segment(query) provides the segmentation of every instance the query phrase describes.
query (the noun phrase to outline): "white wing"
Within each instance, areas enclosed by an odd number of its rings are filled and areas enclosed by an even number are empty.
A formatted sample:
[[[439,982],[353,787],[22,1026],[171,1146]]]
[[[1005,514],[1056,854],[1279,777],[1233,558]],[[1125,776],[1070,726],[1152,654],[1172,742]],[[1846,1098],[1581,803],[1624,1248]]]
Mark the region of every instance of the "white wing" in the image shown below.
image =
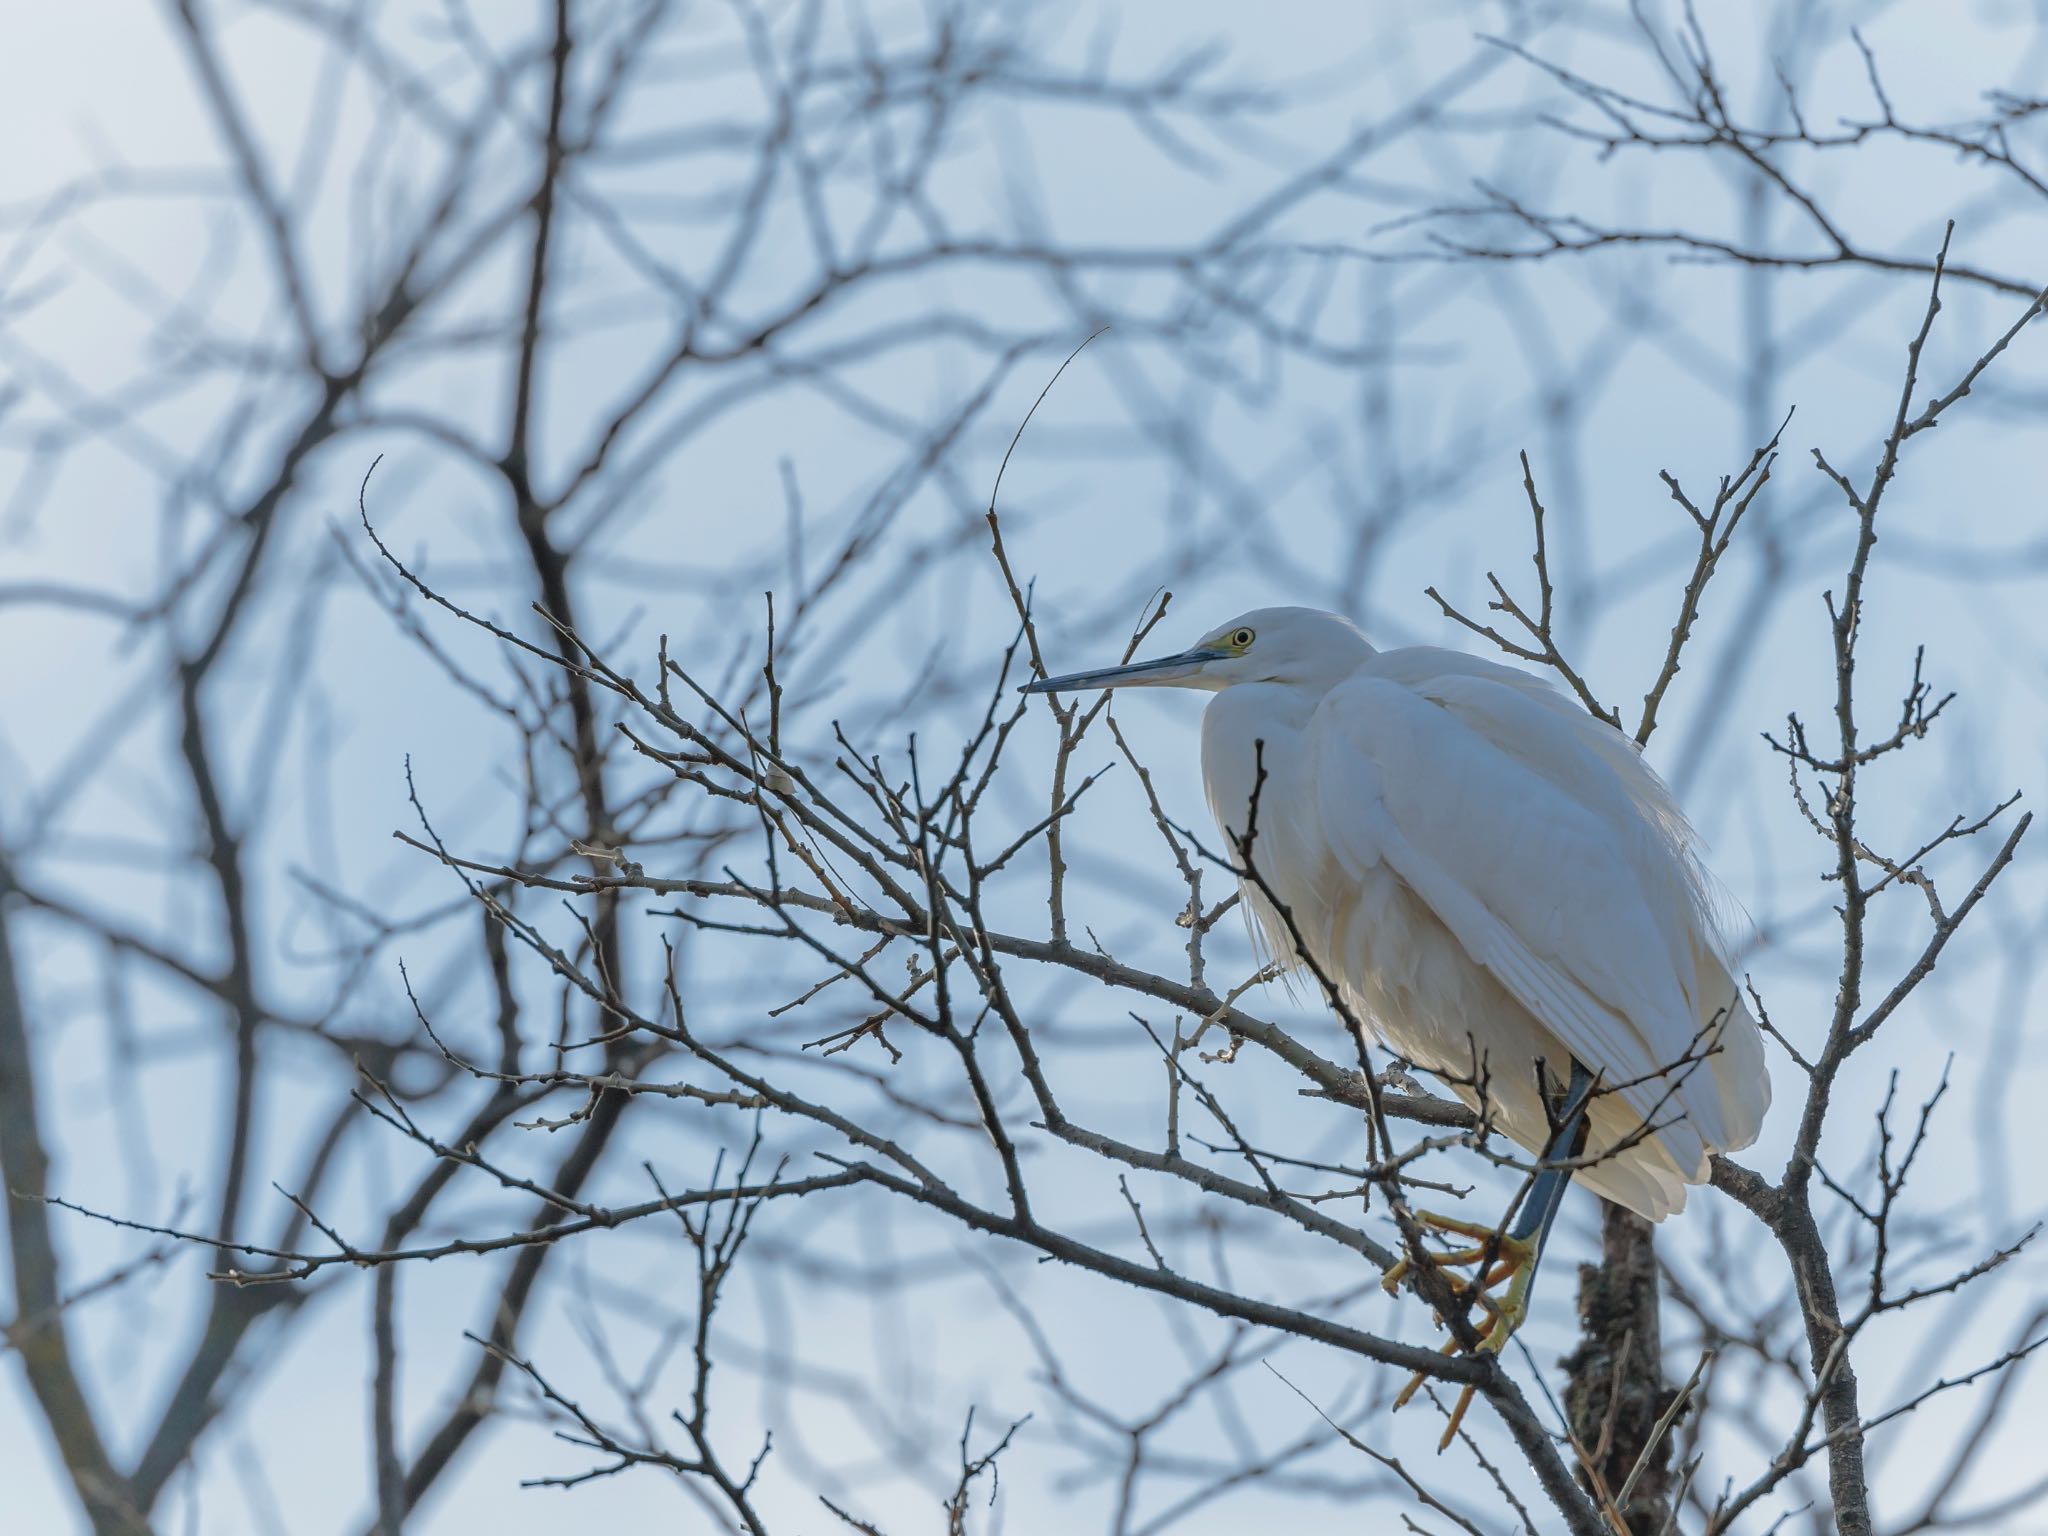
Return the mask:
[[[1310,725],[1311,768],[1324,838],[1336,858],[1354,877],[1381,861],[1430,907],[1463,949],[1588,1067],[1616,1085],[1639,1115],[1668,1123],[1679,1109],[1704,1146],[1730,1150],[1752,1140],[1769,1097],[1759,1044],[1719,958],[1682,818],[1628,742],[1535,679],[1455,653],[1418,649],[1385,653],[1325,697]],[[1702,1049],[1701,1031],[1725,1020],[1723,1052],[1738,1058],[1706,1069],[1668,1071]]]

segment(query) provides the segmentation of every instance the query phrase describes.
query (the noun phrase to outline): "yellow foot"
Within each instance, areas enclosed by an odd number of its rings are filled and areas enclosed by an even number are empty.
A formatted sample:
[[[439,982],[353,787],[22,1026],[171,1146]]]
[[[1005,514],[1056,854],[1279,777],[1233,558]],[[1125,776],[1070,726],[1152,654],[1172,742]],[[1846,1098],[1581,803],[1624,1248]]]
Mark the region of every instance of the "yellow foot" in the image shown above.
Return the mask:
[[[1473,1268],[1470,1280],[1452,1278],[1454,1293],[1471,1296],[1487,1309],[1492,1321],[1474,1352],[1499,1354],[1525,1317],[1527,1293],[1534,1273],[1538,1251],[1536,1243],[1475,1222],[1416,1211],[1416,1223],[1435,1231],[1474,1239],[1472,1246],[1422,1254],[1435,1269]],[[1440,1453],[1454,1441],[1475,1390],[1468,1384],[1459,1394],[1438,1447]],[[1404,1256],[1382,1274],[1382,1287],[1392,1295],[1414,1267],[1414,1254]],[[1428,1376],[1419,1371],[1393,1401],[1395,1411],[1408,1404]],[[1441,1347],[1444,1354],[1455,1354],[1461,1346],[1454,1337]],[[1505,1280],[1507,1291],[1497,1298],[1490,1293]]]

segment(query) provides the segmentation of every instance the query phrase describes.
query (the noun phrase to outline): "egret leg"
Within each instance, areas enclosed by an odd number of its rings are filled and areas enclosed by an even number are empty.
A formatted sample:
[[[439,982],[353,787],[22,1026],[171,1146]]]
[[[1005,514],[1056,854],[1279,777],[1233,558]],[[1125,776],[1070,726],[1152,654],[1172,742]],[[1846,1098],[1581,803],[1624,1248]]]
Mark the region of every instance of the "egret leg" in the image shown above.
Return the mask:
[[[1416,1212],[1417,1222],[1439,1231],[1473,1238],[1474,1245],[1428,1256],[1439,1267],[1475,1266],[1469,1289],[1492,1316],[1492,1323],[1477,1349],[1498,1354],[1523,1320],[1540,1259],[1573,1173],[1569,1168],[1546,1166],[1538,1172],[1510,1230],[1427,1212]],[[1586,1111],[1594,1081],[1591,1073],[1574,1059],[1561,1115],[1541,1160],[1547,1164],[1576,1158],[1583,1150],[1588,1131]],[[1460,1392],[1439,1447],[1440,1452],[1453,1441],[1474,1391],[1469,1385]],[[1412,1267],[1406,1255],[1384,1273],[1381,1284],[1391,1293]],[[1427,1377],[1418,1372],[1394,1401],[1395,1410],[1407,1404]],[[1508,1288],[1498,1299],[1489,1293],[1505,1279]],[[1445,1354],[1457,1351],[1455,1338],[1444,1346]]]

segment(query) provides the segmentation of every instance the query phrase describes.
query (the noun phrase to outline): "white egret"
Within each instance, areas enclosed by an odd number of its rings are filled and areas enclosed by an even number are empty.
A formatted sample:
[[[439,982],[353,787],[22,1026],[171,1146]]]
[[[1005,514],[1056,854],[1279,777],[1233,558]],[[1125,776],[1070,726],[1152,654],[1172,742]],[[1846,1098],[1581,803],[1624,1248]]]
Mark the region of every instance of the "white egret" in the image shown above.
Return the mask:
[[[1528,1191],[1512,1232],[1437,1216],[1429,1224],[1479,1241],[1437,1262],[1476,1265],[1475,1288],[1496,1317],[1484,1346],[1497,1350],[1522,1317],[1536,1264],[1568,1179],[1656,1221],[1684,1207],[1688,1186],[1708,1179],[1710,1154],[1751,1144],[1771,1099],[1762,1046],[1717,934],[1711,891],[1683,814],[1631,741],[1538,677],[1455,651],[1429,647],[1377,651],[1347,619],[1317,610],[1271,607],[1234,618],[1177,656],[1031,682],[1029,693],[1158,685],[1214,691],[1202,724],[1202,768],[1210,805],[1235,854],[1254,827],[1244,899],[1267,946],[1286,965],[1315,964],[1384,1047],[1441,1078],[1500,1134],[1550,1163]],[[1499,1301],[1485,1291],[1513,1275]]]

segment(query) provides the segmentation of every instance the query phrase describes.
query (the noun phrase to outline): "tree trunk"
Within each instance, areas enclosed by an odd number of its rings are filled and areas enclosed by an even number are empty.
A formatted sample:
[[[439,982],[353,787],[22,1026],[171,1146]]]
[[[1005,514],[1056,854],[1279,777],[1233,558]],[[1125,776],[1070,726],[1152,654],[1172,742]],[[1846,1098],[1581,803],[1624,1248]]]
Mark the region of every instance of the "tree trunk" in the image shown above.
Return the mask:
[[[1593,1473],[1581,1468],[1580,1479],[1596,1497],[1615,1498],[1635,1467],[1652,1430],[1674,1396],[1662,1375],[1658,1277],[1652,1223],[1618,1206],[1603,1202],[1601,1263],[1581,1265],[1579,1299],[1580,1345],[1561,1362],[1569,1377],[1564,1400],[1569,1421]],[[1653,1536],[1661,1530],[1669,1506],[1671,1438],[1668,1434],[1655,1449],[1621,1512],[1634,1536]]]

